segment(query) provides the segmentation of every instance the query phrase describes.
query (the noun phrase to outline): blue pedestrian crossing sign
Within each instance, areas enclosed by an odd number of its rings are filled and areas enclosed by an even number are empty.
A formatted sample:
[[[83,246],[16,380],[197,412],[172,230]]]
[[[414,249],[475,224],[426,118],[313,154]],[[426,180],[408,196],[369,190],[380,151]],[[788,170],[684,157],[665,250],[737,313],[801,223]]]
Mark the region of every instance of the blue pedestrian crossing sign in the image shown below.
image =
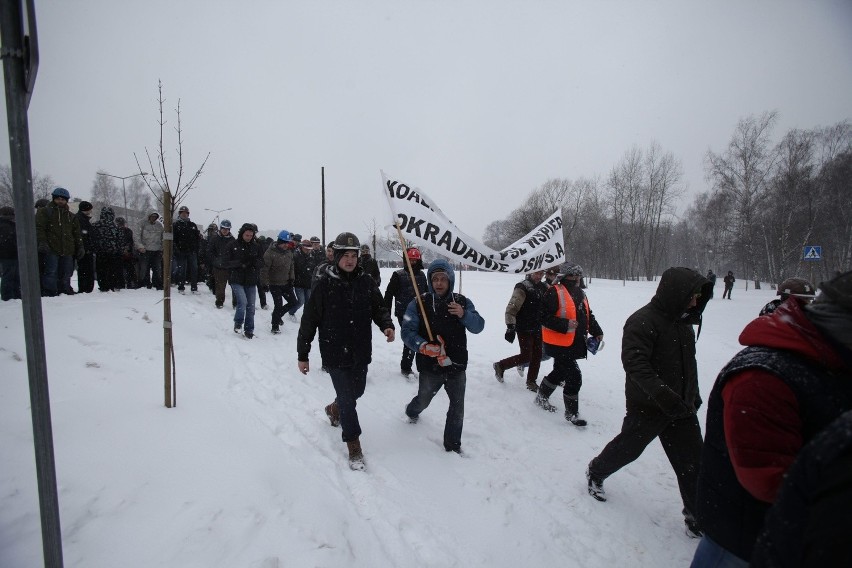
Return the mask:
[[[822,256],[821,251],[821,246],[811,245],[813,246],[805,246],[803,250],[803,260],[808,261],[817,261],[821,260]]]

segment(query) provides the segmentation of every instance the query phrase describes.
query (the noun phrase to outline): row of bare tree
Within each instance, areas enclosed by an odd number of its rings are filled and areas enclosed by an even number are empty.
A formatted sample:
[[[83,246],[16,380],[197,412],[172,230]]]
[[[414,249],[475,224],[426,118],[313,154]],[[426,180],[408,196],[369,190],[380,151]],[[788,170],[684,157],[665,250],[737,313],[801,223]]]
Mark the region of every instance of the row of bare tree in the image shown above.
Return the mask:
[[[502,249],[524,235],[558,207],[562,207],[565,241],[570,261],[582,264],[589,275],[619,279],[652,279],[668,266],[677,265],[723,273],[729,270],[755,282],[776,282],[795,274],[818,281],[852,266],[852,128],[848,120],[826,128],[788,131],[777,144],[771,138],[778,114],[770,112],[740,120],[726,148],[718,152],[709,149],[705,158],[705,173],[711,189],[697,195],[682,214],[676,208],[685,191],[681,161],[654,141],[647,149],[632,147],[604,178],[550,179],[531,192],[523,205],[487,227],[482,240],[493,248]],[[805,246],[821,245],[821,261],[803,261]]]

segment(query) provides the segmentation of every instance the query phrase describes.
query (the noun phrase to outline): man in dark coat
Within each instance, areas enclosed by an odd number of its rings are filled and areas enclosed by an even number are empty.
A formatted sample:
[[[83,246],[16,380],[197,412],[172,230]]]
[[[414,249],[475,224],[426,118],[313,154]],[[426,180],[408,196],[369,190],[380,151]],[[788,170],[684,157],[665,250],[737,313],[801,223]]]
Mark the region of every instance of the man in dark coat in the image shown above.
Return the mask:
[[[212,269],[214,281],[215,307],[220,309],[223,308],[226,288],[228,281],[229,270],[225,265],[229,252],[235,240],[231,233],[231,229],[232,225],[230,220],[226,219],[221,221],[219,229],[215,235],[211,237],[208,243],[207,257]],[[236,300],[232,295],[232,305],[236,308]]]
[[[254,327],[255,304],[259,279],[259,272],[263,265],[263,253],[262,248],[255,237],[258,228],[253,223],[244,223],[239,230],[238,237],[232,243],[224,265],[229,271],[228,279],[231,286],[233,296],[237,302],[234,318],[234,332],[239,334],[242,330],[244,338],[251,340],[254,336]]]
[[[320,353],[323,367],[329,372],[337,398],[324,409],[332,426],[342,426],[342,440],[347,444],[350,469],[363,471],[365,464],[360,441],[361,430],[355,403],[364,393],[368,366],[371,361],[372,347],[371,321],[380,329],[390,343],[394,340],[395,330],[390,315],[374,282],[358,265],[359,242],[353,233],[345,232],[338,235],[334,243],[334,263],[327,266],[318,278],[303,313],[297,339],[298,370],[305,375],[310,371],[309,354],[312,342],[318,330]]]
[[[637,459],[649,443],[658,437],[676,475],[684,508],[683,512],[689,536],[698,537],[702,533],[695,519],[695,496],[702,444],[701,430],[696,413],[702,401],[699,393],[694,326],[699,324],[708,299],[707,293],[711,284],[702,275],[688,268],[669,268],[662,275],[655,295],[649,303],[632,314],[625,322],[622,343],[622,361],[626,374],[626,412],[621,431],[587,467],[588,492],[599,501],[606,501],[602,482],[618,470]]]
[[[563,390],[564,414],[565,419],[574,425],[580,427],[586,426],[587,422],[579,416],[579,391],[582,385],[582,375],[577,360],[587,358],[587,340],[591,335],[599,344],[603,339],[603,332],[592,311],[585,293],[581,288],[582,268],[578,264],[566,263],[560,266],[560,277],[546,292],[543,299],[542,314],[542,339],[545,353],[554,358],[554,366],[552,372],[543,379],[534,400],[536,405],[550,412],[555,412],[556,407],[547,400],[560,384],[564,384]]]
[[[68,204],[70,193],[64,188],[58,187],[53,190],[51,202],[36,211],[36,228],[38,252],[44,256],[44,271],[42,281],[42,288],[44,295],[55,296],[60,293],[74,294],[70,282],[74,269],[75,258],[82,258],[85,253],[78,219],[69,211]]]
[[[122,250],[121,257],[122,255],[122,277],[123,287],[129,289],[134,289],[138,287],[137,282],[137,275],[135,254],[134,237],[132,229],[126,226],[126,220],[122,217],[117,217],[114,222],[120,229],[122,236],[121,246]]]
[[[197,292],[198,270],[198,253],[200,244],[202,240],[200,232],[196,224],[190,220],[190,211],[185,205],[179,208],[178,218],[173,224],[174,259],[176,264],[178,291],[182,293],[185,291],[185,284],[187,280],[187,271],[192,292]]]
[[[503,337],[511,344],[517,335],[521,353],[494,363],[495,376],[500,383],[504,382],[504,370],[521,365],[528,364],[526,387],[533,392],[538,392],[537,378],[542,356],[542,332],[543,298],[548,289],[548,285],[542,282],[544,270],[528,274],[525,279],[515,285],[505,311],[506,332]]]
[[[713,298],[715,285],[717,276],[712,269],[708,269],[707,273],[705,276],[710,283],[711,283],[711,287],[709,289],[709,296],[708,300]]]
[[[757,568],[797,568],[803,566],[852,566],[852,517],[848,514],[852,507],[852,409],[843,414],[823,430],[801,450],[785,476],[776,501],[770,509],[754,548],[750,566]]]
[[[0,209],[0,299],[4,301],[21,298],[17,249],[16,228],[14,208],[5,206]]]
[[[117,291],[123,288],[122,263],[123,244],[124,237],[122,232],[115,222],[115,215],[112,207],[102,207],[98,221],[91,224],[91,237],[95,254],[98,287],[101,292]]]
[[[438,392],[443,387],[447,394],[449,403],[443,435],[444,450],[461,454],[461,438],[463,427],[467,361],[468,363],[467,332],[478,334],[483,330],[485,322],[470,299],[453,291],[455,280],[453,268],[444,259],[438,259],[430,263],[427,273],[428,291],[420,296],[425,313],[421,314],[418,302],[409,302],[403,321],[401,332],[406,345],[413,351],[417,351],[416,362],[419,373],[419,393],[405,406],[405,413],[411,422],[416,422]]]
[[[424,273],[421,255],[419,249],[412,247],[406,250],[406,255],[411,265],[417,288],[417,293],[407,268],[403,267],[397,270],[392,274],[384,295],[385,306],[390,310],[394,301],[396,302],[394,313],[401,328],[408,304],[414,299],[417,294],[421,294],[426,291],[427,287],[426,277]],[[401,375],[411,380],[417,379],[412,370],[415,353],[403,343],[403,348],[400,366]]]
[[[733,287],[736,280],[734,276],[732,271],[728,271],[727,275],[723,279],[724,284],[723,299],[726,297],[730,300]]]
[[[759,316],[745,327],[738,340],[745,346],[719,373],[708,401],[706,433],[697,492],[697,516],[706,534],[696,551],[692,566],[708,566],[712,558],[724,557],[734,563],[746,564],[751,560],[754,545],[770,506],[776,499],[784,476],[804,445],[841,414],[852,409],[852,271],[820,284],[814,303],[806,305],[791,297],[768,316]]]
[[[94,247],[91,237],[91,217],[93,214],[93,205],[89,202],[85,201],[81,201],[78,207],[78,211],[76,215],[80,227],[83,244],[85,252],[83,256],[77,260],[78,287],[77,291],[83,293],[90,293],[94,290],[95,276],[95,270]]]
[[[380,270],[377,261],[370,255],[370,247],[365,244],[360,247],[360,256],[358,262],[359,267],[361,267],[364,272],[372,277],[377,287],[381,285],[381,279]]]

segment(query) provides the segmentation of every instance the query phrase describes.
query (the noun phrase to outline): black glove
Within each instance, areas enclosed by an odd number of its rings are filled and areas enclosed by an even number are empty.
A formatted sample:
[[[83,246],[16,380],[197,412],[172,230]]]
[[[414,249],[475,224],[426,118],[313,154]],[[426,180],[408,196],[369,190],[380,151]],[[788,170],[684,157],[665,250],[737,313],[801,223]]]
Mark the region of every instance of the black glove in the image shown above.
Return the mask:
[[[507,325],[507,329],[504,336],[505,340],[510,343],[514,342],[516,336],[515,325]]]
[[[667,386],[663,386],[658,389],[653,398],[656,403],[667,416],[671,418],[683,418],[695,413],[683,400],[680,396]]]
[[[47,244],[42,242],[43,243],[38,243],[37,249],[39,253],[46,254],[50,252],[50,248]]]

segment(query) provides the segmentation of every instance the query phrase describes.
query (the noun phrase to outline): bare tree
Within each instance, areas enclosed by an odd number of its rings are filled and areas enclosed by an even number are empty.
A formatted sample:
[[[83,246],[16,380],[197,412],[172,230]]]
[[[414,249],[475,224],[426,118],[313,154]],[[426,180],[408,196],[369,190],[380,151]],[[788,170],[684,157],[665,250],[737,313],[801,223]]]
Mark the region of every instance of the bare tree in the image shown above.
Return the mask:
[[[757,288],[760,284],[757,275],[757,258],[760,241],[758,214],[768,195],[769,184],[777,159],[777,153],[769,140],[771,131],[777,120],[777,112],[764,112],[760,117],[750,116],[740,120],[726,150],[718,154],[708,150],[706,157],[706,169],[716,191],[728,193],[733,200],[734,228],[740,260],[743,264],[743,271],[753,279]]]
[[[164,366],[165,406],[170,408],[176,405],[176,375],[173,343],[170,295],[171,281],[171,262],[173,238],[172,227],[174,208],[178,206],[194,186],[209,158],[209,151],[198,169],[187,180],[185,178],[180,99],[175,110],[177,119],[175,130],[177,137],[177,175],[170,178],[164,139],[166,121],[164,115],[164,103],[162,82],[158,80],[159,140],[154,158],[146,146],[145,152],[150,173],[146,174],[141,165],[138,156],[134,153],[139,172],[149,190],[162,205],[164,225],[163,256],[164,330]]]
[[[11,167],[3,164],[0,168],[0,206],[13,206],[13,189]],[[56,185],[53,179],[50,175],[42,175],[36,172],[33,176],[33,194],[34,200],[45,198],[50,198],[52,192]]]
[[[113,178],[103,175],[103,170],[98,170],[92,184],[91,193],[91,201],[96,211],[105,206],[113,206],[122,203],[122,198],[121,189],[114,180]]]

